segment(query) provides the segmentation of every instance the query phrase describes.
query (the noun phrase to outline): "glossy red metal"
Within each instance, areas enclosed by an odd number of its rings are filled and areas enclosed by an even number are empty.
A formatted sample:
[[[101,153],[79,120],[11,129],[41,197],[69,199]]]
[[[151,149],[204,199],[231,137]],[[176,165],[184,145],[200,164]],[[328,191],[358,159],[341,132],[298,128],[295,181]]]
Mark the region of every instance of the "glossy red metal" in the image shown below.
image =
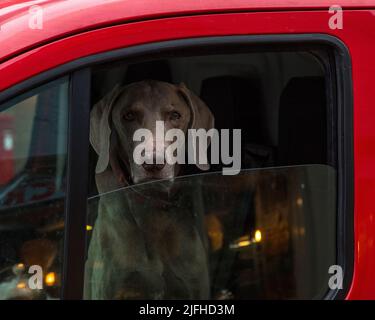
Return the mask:
[[[164,17],[210,13],[252,11],[321,9],[326,10],[337,3],[327,0],[253,0],[249,1],[239,0],[207,0],[203,1],[189,0],[180,1],[172,0],[165,0],[161,2],[153,0],[35,0],[31,1],[19,0],[2,0],[0,6],[0,62],[18,53],[46,42],[70,35],[100,27],[132,21],[136,21]],[[359,8],[363,9],[374,7],[374,0],[340,0],[339,5],[345,9]],[[43,11],[43,26],[42,30],[29,28],[29,23],[32,18],[32,6],[39,6]]]
[[[4,62],[0,64],[0,91],[32,76],[78,58],[110,50],[156,41],[207,36],[251,34],[286,34],[319,33],[328,34],[339,38],[348,48],[351,56],[352,64],[354,103],[354,175],[355,197],[354,228],[355,241],[354,264],[354,273],[348,299],[375,299],[375,208],[372,201],[375,197],[375,110],[373,103],[375,96],[372,77],[375,73],[375,13],[373,1],[340,1],[344,9],[344,22],[343,29],[330,30],[328,23],[330,17],[328,1],[253,1],[245,4],[239,0],[232,1],[216,0],[202,2],[188,1],[179,1],[169,2],[164,6],[152,1],[132,2],[116,0],[107,2],[113,5],[105,5],[98,0],[90,1],[90,5],[83,1],[69,9],[64,17],[62,12],[69,1],[39,1],[56,14],[56,22],[51,16],[45,25],[46,31],[38,36],[25,34],[19,40],[6,35],[0,35],[0,57]],[[11,30],[12,37],[19,37],[25,17],[23,8],[19,14],[12,14],[5,20],[5,27],[0,31]],[[85,3],[87,10],[79,12],[85,7],[80,3]]]

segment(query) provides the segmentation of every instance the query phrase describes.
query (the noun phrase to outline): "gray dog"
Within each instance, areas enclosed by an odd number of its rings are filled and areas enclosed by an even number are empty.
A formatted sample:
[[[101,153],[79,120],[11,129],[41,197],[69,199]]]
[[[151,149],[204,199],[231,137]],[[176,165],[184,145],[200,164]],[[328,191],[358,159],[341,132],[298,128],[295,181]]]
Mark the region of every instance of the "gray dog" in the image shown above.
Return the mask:
[[[184,131],[201,128],[208,130],[214,127],[214,118],[207,106],[194,94],[183,85],[173,85],[168,83],[148,80],[131,84],[124,87],[117,86],[92,109],[90,120],[90,141],[98,156],[96,168],[96,182],[100,197],[97,217],[88,251],[85,276],[85,299],[208,299],[210,290],[207,253],[207,242],[203,228],[203,213],[198,213],[188,198],[191,194],[178,187],[178,182],[173,182],[173,178],[182,172],[179,164],[149,164],[137,165],[133,158],[133,151],[139,142],[133,142],[133,133],[140,128],[147,128],[155,135],[155,121],[164,121],[165,129],[177,128]],[[167,197],[162,190],[153,190],[146,185],[132,186],[141,182],[169,178]],[[167,147],[171,142],[164,141],[152,141],[154,148],[150,156],[154,159],[166,152]],[[197,165],[201,170],[206,168]]]

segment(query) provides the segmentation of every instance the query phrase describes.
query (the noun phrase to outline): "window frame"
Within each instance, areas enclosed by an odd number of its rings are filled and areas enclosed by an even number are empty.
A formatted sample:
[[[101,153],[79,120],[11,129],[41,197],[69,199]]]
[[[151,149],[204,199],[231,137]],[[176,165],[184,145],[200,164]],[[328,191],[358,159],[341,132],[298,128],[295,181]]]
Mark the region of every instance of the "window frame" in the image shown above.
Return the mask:
[[[344,273],[343,288],[334,290],[329,289],[324,299],[344,299],[348,293],[352,281],[354,262],[354,179],[353,124],[353,104],[351,62],[349,51],[345,44],[336,37],[325,34],[273,34],[269,35],[248,35],[216,36],[197,38],[187,38],[150,43],[123,48],[92,55],[72,61],[37,75],[13,86],[0,93],[0,104],[33,88],[65,75],[71,74],[70,91],[70,103],[68,113],[68,153],[67,190],[65,206],[65,232],[62,299],[83,299],[86,231],[86,225],[88,182],[89,127],[91,67],[101,64],[126,59],[130,59],[178,50],[196,49],[209,46],[218,46],[249,45],[258,48],[263,45],[280,45],[292,47],[298,45],[323,45],[331,50],[333,58],[330,62],[333,98],[334,107],[336,111],[337,137],[337,222],[336,230],[337,244],[337,263],[342,266]]]

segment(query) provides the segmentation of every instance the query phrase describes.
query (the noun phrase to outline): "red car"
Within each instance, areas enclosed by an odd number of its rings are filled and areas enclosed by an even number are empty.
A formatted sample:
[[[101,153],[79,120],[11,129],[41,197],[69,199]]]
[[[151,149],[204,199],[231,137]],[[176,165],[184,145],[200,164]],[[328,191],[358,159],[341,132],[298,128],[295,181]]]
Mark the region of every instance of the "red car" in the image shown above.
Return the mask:
[[[371,203],[375,193],[375,112],[372,108],[375,43],[375,3],[370,0],[341,0],[338,7],[325,0],[306,1],[294,0],[242,1],[238,0],[172,1],[37,0],[31,1],[9,0],[0,5],[0,299],[293,299],[375,299],[375,212]],[[228,155],[212,163],[208,173],[188,166],[172,179],[153,179],[138,185],[132,175],[125,184],[103,191],[98,184],[100,154],[89,137],[98,129],[90,118],[117,85],[125,90],[149,80],[181,89],[180,83],[209,108],[218,131],[241,129],[240,147],[236,152],[234,139]],[[119,211],[134,215],[138,230],[133,236],[128,228],[118,231],[122,221],[103,217],[104,202],[114,207],[122,196],[129,206]],[[223,170],[237,157],[241,165],[238,173],[225,175]],[[169,183],[180,192],[164,195],[163,191]],[[114,113],[104,122],[114,132]],[[137,113],[133,111],[124,116],[126,121],[136,121]],[[135,99],[139,105],[146,93],[137,97],[129,93],[126,99]],[[141,220],[146,209],[152,219]],[[173,111],[174,122],[182,116]],[[116,171],[111,158],[107,166]],[[125,173],[126,161],[119,165]],[[164,101],[164,95],[151,101]]]

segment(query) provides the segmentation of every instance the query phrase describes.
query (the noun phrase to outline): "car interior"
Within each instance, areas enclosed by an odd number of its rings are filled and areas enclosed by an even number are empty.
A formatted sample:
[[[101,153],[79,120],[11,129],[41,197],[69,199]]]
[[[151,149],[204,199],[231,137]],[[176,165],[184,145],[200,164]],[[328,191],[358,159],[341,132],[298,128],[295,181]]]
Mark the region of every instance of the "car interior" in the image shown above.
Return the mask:
[[[148,79],[163,81],[178,84],[182,82],[206,103],[214,115],[216,129],[241,129],[241,170],[255,170],[251,179],[247,174],[234,179],[232,184],[218,176],[194,191],[200,193],[210,203],[203,207],[210,241],[210,271],[212,297],[216,299],[263,299],[307,298],[324,295],[326,289],[325,266],[335,260],[334,235],[328,231],[334,229],[335,219],[332,215],[323,216],[321,212],[334,212],[334,192],[330,188],[320,199],[327,197],[332,200],[304,203],[304,210],[301,209],[301,187],[306,182],[319,187],[319,174],[294,171],[294,167],[306,165],[326,165],[334,167],[336,162],[333,145],[335,128],[331,125],[333,110],[328,105],[331,94],[327,84],[327,70],[324,62],[316,51],[293,50],[260,52],[175,55],[139,58],[133,61],[123,60],[97,65],[92,68],[91,94],[91,107],[117,84],[124,85]],[[0,242],[0,280],[6,279],[17,261],[27,264],[38,262],[57,274],[57,287],[49,287],[49,297],[58,298],[63,254],[64,208],[62,191],[65,185],[66,163],[56,155],[29,160],[24,170],[29,177],[39,177],[42,172],[50,184],[59,184],[59,193],[48,194],[33,205],[33,211],[27,201],[9,211],[12,199],[24,186],[16,181],[23,172],[5,185],[0,186],[0,224],[2,228]],[[89,178],[88,225],[94,226],[97,212],[98,196],[95,179],[96,152],[90,147]],[[58,93],[53,91],[39,97],[36,106],[36,117],[45,112]],[[46,130],[46,124],[42,121],[33,130],[29,157]],[[245,243],[253,243],[252,237],[260,241],[259,229],[263,231],[261,237],[269,240],[256,245],[240,247]],[[224,164],[212,165],[209,172],[213,174],[222,170]],[[22,224],[14,228],[14,218],[23,217]],[[322,225],[325,231],[315,236],[314,229]],[[304,270],[306,264],[315,265],[306,276]],[[324,245],[326,254],[322,256],[317,250]],[[200,172],[191,168],[191,177]],[[271,168],[287,168],[279,173]],[[260,174],[255,169],[271,169]],[[88,244],[90,240],[90,229],[88,229]],[[53,146],[53,139],[47,145]]]
[[[241,129],[241,157],[242,169],[272,168],[314,164],[334,165],[336,159],[328,151],[331,132],[328,133],[330,112],[327,103],[326,72],[324,64],[314,52],[258,52],[231,54],[217,54],[145,59],[133,63],[122,61],[96,67],[93,71],[92,82],[92,106],[98,101],[116,84],[124,85],[148,79],[163,81],[176,84],[183,83],[194,92],[208,105],[215,117],[215,129]],[[265,175],[269,183],[275,185],[274,195],[280,202],[267,198],[270,207],[279,208],[283,202],[287,208],[282,212],[278,209],[266,219],[262,218],[262,209],[256,208],[260,189],[250,188],[241,182],[227,187],[216,183],[203,191],[204,197],[212,201],[205,210],[216,213],[206,217],[210,227],[220,225],[223,241],[219,250],[212,250],[210,257],[211,265],[212,295],[217,298],[276,298],[300,296],[306,297],[320,290],[324,279],[319,278],[320,269],[302,285],[300,280],[295,281],[296,271],[291,266],[306,248],[311,244],[307,241],[295,240],[298,244],[293,247],[290,232],[293,209],[284,201],[296,193],[296,187],[286,174]],[[263,258],[271,267],[257,267],[262,254],[252,253],[247,256],[230,249],[234,238],[243,239],[241,235],[254,232],[262,219],[264,224],[269,226],[269,231],[274,237],[275,248],[263,248]],[[90,150],[90,196],[95,198],[96,193],[94,168],[96,163],[96,153]],[[220,172],[224,164],[211,165],[210,172]],[[319,218],[306,217],[312,225],[320,224]],[[315,257],[303,257],[313,264]],[[95,209],[89,221],[95,222]],[[328,260],[333,258],[333,250],[330,246],[330,252]],[[281,239],[290,236],[289,244]],[[301,226],[308,225],[307,221],[300,221]],[[262,278],[259,269],[268,275]],[[190,174],[199,173],[193,169]]]
[[[261,52],[257,53],[223,54],[182,57],[146,61],[130,64],[125,61],[99,67],[94,70],[92,81],[92,106],[116,84],[127,84],[148,79],[163,81],[178,84],[182,82],[202,99],[215,115],[215,125],[216,129],[231,128],[240,128],[242,132],[242,168],[253,168],[316,163],[333,164],[335,158],[327,153],[327,133],[328,117],[326,103],[327,91],[324,65],[317,56],[310,52]],[[210,171],[220,171],[220,166],[213,165]]]

